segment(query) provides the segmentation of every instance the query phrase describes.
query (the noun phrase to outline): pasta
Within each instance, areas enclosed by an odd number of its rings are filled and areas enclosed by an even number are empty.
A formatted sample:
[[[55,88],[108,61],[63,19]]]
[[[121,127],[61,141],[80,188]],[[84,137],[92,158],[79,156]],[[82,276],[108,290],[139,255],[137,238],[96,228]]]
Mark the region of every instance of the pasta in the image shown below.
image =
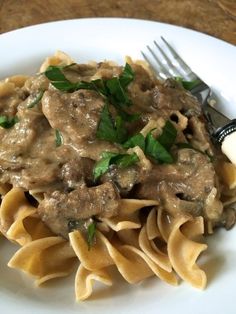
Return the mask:
[[[206,275],[204,271],[200,269],[196,264],[196,260],[202,251],[208,247],[204,244],[198,243],[191,240],[184,236],[180,230],[180,226],[185,222],[189,220],[184,217],[174,224],[173,230],[171,232],[168,242],[168,246],[169,256],[174,269],[182,279],[188,282],[197,288],[203,289],[206,284]]]
[[[66,54],[60,51],[45,60],[36,76],[31,77],[16,75],[0,82],[0,137],[0,192],[2,200],[0,208],[0,231],[6,239],[19,245],[18,249],[9,261],[8,266],[20,270],[34,278],[36,285],[40,285],[49,280],[66,276],[75,271],[75,300],[85,300],[92,294],[94,280],[110,287],[114,283],[109,269],[116,269],[128,283],[134,284],[153,276],[173,286],[178,285],[180,279],[199,289],[205,289],[208,275],[198,266],[197,259],[208,248],[204,242],[206,234],[213,233],[216,228],[222,226],[229,230],[235,223],[235,211],[232,207],[236,200],[235,167],[213,147],[203,122],[201,110],[196,99],[178,83],[174,81],[160,82],[154,77],[145,63],[128,59],[124,68],[112,62],[90,63],[86,65],[77,64]]]

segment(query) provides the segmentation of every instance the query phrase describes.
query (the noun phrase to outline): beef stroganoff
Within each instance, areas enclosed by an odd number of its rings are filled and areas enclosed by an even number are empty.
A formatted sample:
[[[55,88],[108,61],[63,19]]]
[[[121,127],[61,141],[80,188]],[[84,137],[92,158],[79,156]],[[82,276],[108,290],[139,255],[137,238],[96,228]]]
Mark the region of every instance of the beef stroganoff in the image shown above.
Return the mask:
[[[2,198],[0,210],[0,231],[9,240],[20,246],[7,265],[32,275],[38,285],[51,279],[68,275],[76,269],[75,284],[76,300],[83,300],[91,296],[94,280],[109,285],[113,284],[110,268],[116,268],[128,283],[136,283],[155,275],[171,285],[178,285],[179,278],[202,290],[206,286],[207,278],[205,273],[197,264],[198,257],[208,246],[204,243],[204,235],[211,234],[219,227],[232,228],[236,217],[233,205],[236,200],[235,168],[212,143],[207,132],[200,105],[180,80],[171,79],[161,82],[154,77],[144,62],[127,59],[124,67],[108,61],[98,63],[78,64],[63,52],[57,52],[54,56],[47,58],[35,76],[16,75],[0,81],[0,191]]]

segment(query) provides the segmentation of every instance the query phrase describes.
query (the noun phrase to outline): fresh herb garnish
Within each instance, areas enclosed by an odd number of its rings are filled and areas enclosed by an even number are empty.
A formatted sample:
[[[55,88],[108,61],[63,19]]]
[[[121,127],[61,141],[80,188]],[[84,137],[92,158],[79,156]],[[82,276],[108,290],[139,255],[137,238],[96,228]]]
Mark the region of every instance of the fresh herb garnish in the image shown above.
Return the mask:
[[[108,168],[109,168],[112,157],[114,157],[118,154],[114,153],[106,152],[103,152],[101,156],[101,158],[95,165],[93,171],[93,176],[95,181],[102,175],[107,172]]]
[[[64,69],[72,67],[77,64],[74,62],[67,65],[65,65],[59,66]]]
[[[3,128],[7,129],[13,127],[18,121],[19,123],[19,118],[16,116],[12,117],[8,117],[4,115],[1,115],[0,118],[0,126]]]
[[[200,83],[201,83],[201,80],[197,79],[191,81],[187,81],[185,80],[181,77],[175,77],[174,79],[182,85],[185,89],[190,91]]]
[[[116,164],[119,168],[126,168],[132,165],[133,165],[139,161],[139,158],[136,153],[131,153],[133,154],[122,154],[118,156],[112,160],[112,163]]]
[[[106,140],[112,142],[121,143],[125,141],[127,134],[127,132],[124,126],[124,122],[121,116],[116,116],[115,121],[113,120],[108,108],[108,104],[105,104],[101,113],[101,117],[98,126],[96,134],[97,138],[104,140]]]
[[[69,92],[73,92],[80,89],[96,90],[97,92],[99,88],[97,85],[99,80],[95,80],[90,82],[86,82],[82,81],[73,83],[67,79],[62,70],[66,67],[54,66],[49,66],[44,73],[45,75],[50,81],[53,86],[59,90]]]
[[[130,100],[126,91],[127,87],[134,79],[134,73],[131,67],[127,62],[122,72],[119,77],[114,77],[105,81],[105,85],[106,85],[108,91],[107,96],[109,101],[118,109],[124,109],[124,107],[131,106],[132,104],[131,100]]]
[[[107,96],[108,96],[109,101],[116,107],[120,107],[120,108],[124,107],[129,106],[132,104],[125,90],[122,86],[120,81],[118,77],[114,77],[106,81],[106,85],[108,92]]]
[[[93,170],[93,174],[95,182],[101,175],[102,175],[108,171],[110,165],[114,164],[118,166],[120,168],[125,168],[130,166],[134,164],[140,160],[136,154],[137,153],[129,154],[122,154],[110,152],[103,152],[101,155],[101,159],[97,162]]]
[[[156,161],[164,163],[173,163],[173,158],[169,152],[170,148],[174,143],[176,139],[177,134],[177,130],[171,122],[167,120],[166,124],[163,128],[161,135],[156,139],[152,136],[152,131],[147,134],[146,138],[140,133],[137,134],[128,139],[122,146],[127,149],[133,147],[138,146],[144,151],[146,155],[148,155],[156,160]]]
[[[179,149],[183,149],[187,148],[194,149],[192,145],[190,143],[186,143],[182,142],[184,143],[180,142],[182,143],[176,143],[176,145]]]
[[[119,77],[119,80],[122,87],[125,88],[134,80],[134,73],[132,67],[127,63],[126,63],[123,71]]]
[[[40,90],[35,97],[27,106],[27,108],[32,108],[40,102],[43,96],[44,92],[43,90]]]
[[[131,115],[124,111],[122,107],[131,105],[130,100],[125,91],[126,87],[134,78],[134,74],[131,67],[127,64],[126,64],[123,71],[119,77],[114,77],[107,80],[99,79],[88,82],[83,81],[75,83],[69,81],[64,74],[61,67],[57,66],[49,66],[45,72],[46,77],[50,80],[52,85],[58,89],[63,91],[72,92],[81,89],[94,90],[104,97],[108,103],[112,103],[117,108],[118,114],[114,122],[108,110],[108,104],[106,103],[102,111],[100,120],[96,134],[98,138],[112,142],[121,143],[125,141],[127,133],[124,125],[124,121],[131,121],[135,120],[139,117],[137,114]]]
[[[177,131],[173,124],[168,120],[167,120],[164,127],[163,127],[161,135],[158,138],[158,142],[167,149],[170,149],[171,147],[174,143],[176,139],[177,133]]]
[[[87,237],[88,249],[90,250],[95,241],[96,227],[96,222],[94,221],[90,223],[87,228]]]
[[[56,147],[58,147],[62,145],[63,143],[63,138],[61,133],[57,128],[55,131],[55,139]]]
[[[171,147],[174,143],[177,135],[177,131],[171,122],[167,121],[164,127],[161,135],[156,140],[154,137],[151,130],[147,135],[146,138],[140,133],[136,134],[128,139],[124,142],[127,134],[123,125],[123,121],[119,115],[120,121],[113,121],[108,110],[108,106],[105,105],[102,113],[100,122],[97,133],[97,137],[101,139],[107,140],[112,142],[121,143],[125,149],[134,148],[132,147],[138,146],[142,149],[145,154],[152,158],[156,161],[162,163],[173,163],[174,160],[173,157],[169,151]],[[100,160],[96,164],[94,168],[94,175],[95,181],[102,175],[106,172],[111,164],[115,164],[119,167],[127,167],[133,164],[139,160],[137,155],[135,153],[131,155],[127,154],[120,154],[109,152],[103,152]]]
[[[164,146],[157,140],[156,140],[152,134],[152,131],[151,131],[147,134],[145,144],[145,154],[151,157],[155,160],[161,163],[173,163],[173,161],[174,161],[172,156]]]
[[[80,89],[85,89],[92,90],[96,91],[102,95],[107,97],[113,100],[118,101],[119,105],[124,105],[125,104],[129,106],[130,102],[126,94],[125,89],[130,82],[134,79],[134,74],[131,67],[127,64],[126,64],[123,71],[119,77],[115,77],[106,80],[102,79],[93,80],[89,82],[81,81],[75,83],[68,80],[62,71],[63,67],[57,66],[49,66],[44,73],[46,77],[50,80],[52,85],[56,88],[60,90],[69,92],[73,92]]]
[[[144,152],[145,150],[145,137],[140,133],[137,134],[129,138],[126,142],[122,144],[123,147],[127,149],[130,148],[134,148],[132,147],[139,146]]]
[[[96,225],[96,221],[94,216],[93,218],[85,219],[80,219],[78,220],[72,219],[68,221],[68,232],[71,232],[75,230],[79,230],[85,235],[86,235],[88,245],[88,249],[90,250],[95,241]]]
[[[126,63],[123,71],[119,77],[114,77],[110,79],[101,79],[93,80],[89,82],[82,81],[73,83],[67,79],[62,70],[63,68],[59,66],[49,66],[44,73],[46,77],[50,80],[52,85],[56,88],[62,91],[73,92],[80,89],[94,90],[105,97],[114,105],[118,107],[122,107],[131,105],[131,102],[126,92],[126,88],[129,83],[134,80],[134,73],[131,67]]]
[[[128,122],[132,122],[136,121],[140,119],[140,115],[139,113],[131,114],[130,114],[125,111],[118,108],[117,109],[118,113],[122,118],[124,121]]]
[[[65,91],[71,92],[76,90],[77,86],[77,83],[70,82],[65,76],[62,71],[62,68],[58,66],[49,66],[44,73],[46,77],[50,80],[52,85],[56,88],[60,90]]]

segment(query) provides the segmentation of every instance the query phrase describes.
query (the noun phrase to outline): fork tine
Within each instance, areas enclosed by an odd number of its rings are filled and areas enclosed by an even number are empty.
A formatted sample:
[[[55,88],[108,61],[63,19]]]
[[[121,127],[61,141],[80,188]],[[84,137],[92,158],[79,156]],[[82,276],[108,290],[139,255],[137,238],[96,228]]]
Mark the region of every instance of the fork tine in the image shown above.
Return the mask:
[[[163,66],[163,64],[157,56],[150,47],[150,46],[147,45],[147,48],[155,60],[158,64],[160,72],[159,75],[164,78],[167,79],[165,78],[171,77],[171,73]]]
[[[159,79],[163,79],[164,78],[160,76],[160,73],[151,61],[142,50],[141,53],[144,58],[152,70],[157,76]]]
[[[198,78],[197,76],[192,70],[184,61],[174,49],[166,40],[162,35],[161,38],[162,40],[168,48],[170,52],[174,58],[178,63],[179,67],[185,71],[186,76],[191,79],[195,79]]]
[[[172,76],[181,76],[182,74],[173,64],[170,59],[164,51],[158,44],[154,39],[154,44],[158,50],[159,50],[167,64],[169,68],[169,72],[170,72]]]
[[[149,65],[152,69],[157,75],[161,80],[166,79],[169,77],[170,77],[170,75],[163,66],[160,61],[157,57],[158,56],[154,56],[154,54],[150,47],[148,45],[147,48],[150,52],[152,56],[155,60],[155,62],[153,62],[152,58],[148,57],[145,53],[141,51],[142,54],[145,59]]]

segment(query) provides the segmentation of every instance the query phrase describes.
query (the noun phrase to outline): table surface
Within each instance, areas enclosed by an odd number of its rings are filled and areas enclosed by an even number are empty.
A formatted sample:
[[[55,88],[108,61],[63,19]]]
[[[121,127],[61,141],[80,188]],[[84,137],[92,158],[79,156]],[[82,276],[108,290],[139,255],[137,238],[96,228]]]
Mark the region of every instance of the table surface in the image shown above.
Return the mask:
[[[101,0],[99,1],[89,0],[0,0],[0,33],[2,33],[26,26],[51,21],[87,17],[125,17],[151,20],[173,24],[182,26],[202,32],[224,40],[235,45],[236,43],[236,0],[114,0]]]

